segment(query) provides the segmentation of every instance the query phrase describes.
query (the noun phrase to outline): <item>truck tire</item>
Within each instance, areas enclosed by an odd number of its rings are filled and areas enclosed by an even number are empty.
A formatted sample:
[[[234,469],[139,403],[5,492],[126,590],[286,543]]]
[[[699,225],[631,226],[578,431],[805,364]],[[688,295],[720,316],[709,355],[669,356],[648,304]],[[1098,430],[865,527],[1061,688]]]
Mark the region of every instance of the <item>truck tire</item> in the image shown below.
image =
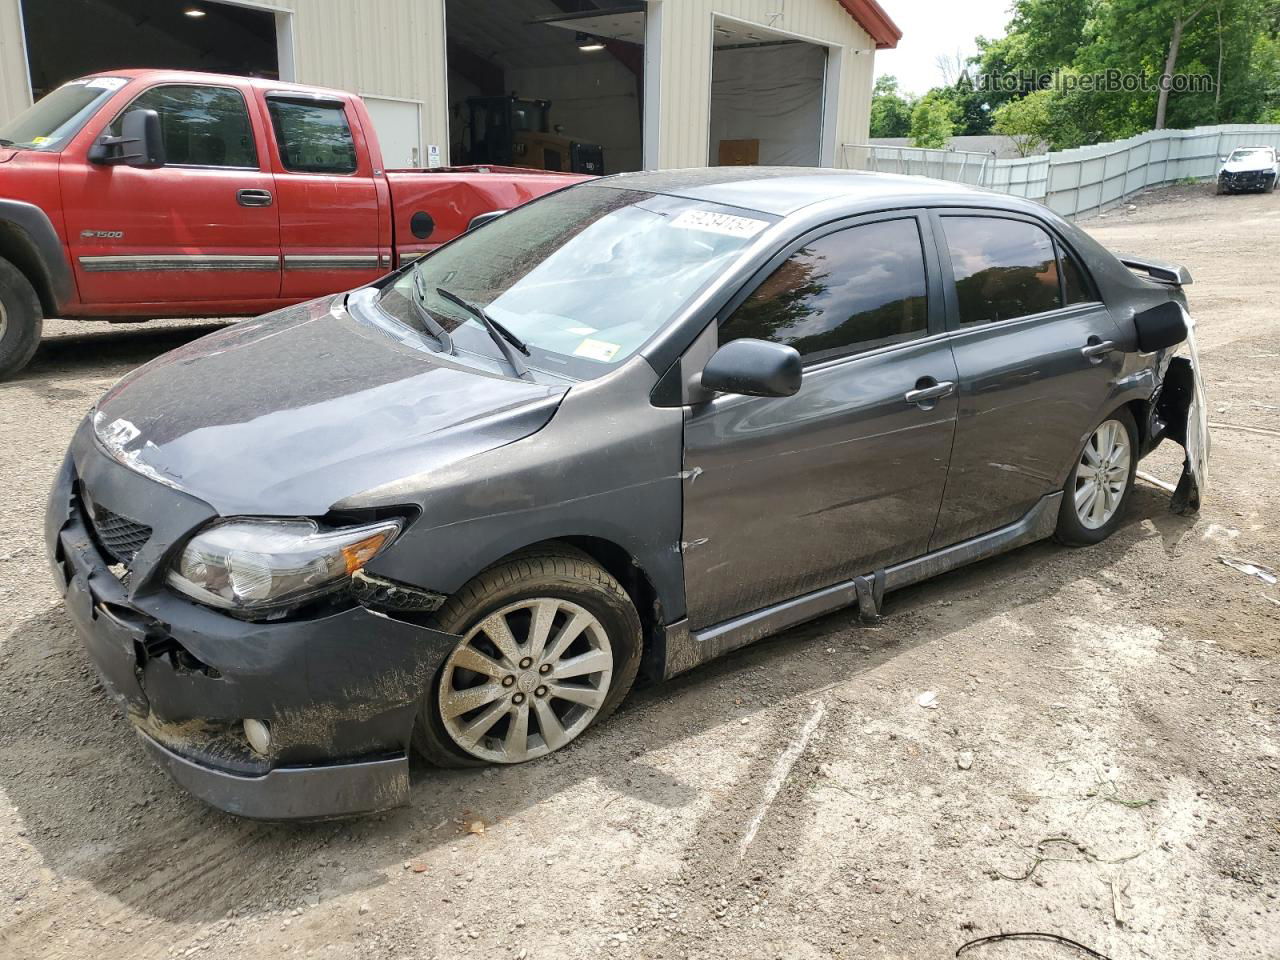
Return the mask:
[[[27,278],[10,262],[0,257],[0,380],[5,379],[23,369],[32,358],[40,342],[43,318],[39,298]]]
[[[423,695],[412,742],[419,756],[438,767],[464,767],[523,762],[556,751],[611,714],[632,688],[643,651],[642,624],[630,597],[617,580],[584,553],[567,545],[553,544],[515,555],[481,572],[449,599],[436,615],[438,628],[462,637]],[[491,638],[498,618],[507,654]],[[545,609],[545,627],[538,631],[535,625]]]

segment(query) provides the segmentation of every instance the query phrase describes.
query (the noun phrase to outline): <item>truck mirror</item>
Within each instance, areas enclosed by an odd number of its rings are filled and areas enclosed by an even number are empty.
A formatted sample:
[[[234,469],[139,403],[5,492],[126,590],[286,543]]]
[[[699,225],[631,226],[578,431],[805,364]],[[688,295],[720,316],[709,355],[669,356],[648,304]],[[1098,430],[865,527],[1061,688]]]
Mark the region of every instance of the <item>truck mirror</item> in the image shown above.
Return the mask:
[[[147,109],[132,110],[124,116],[122,123],[122,134],[117,138],[104,133],[89,151],[88,160],[103,165],[125,165],[143,168],[162,167],[166,160],[158,111]]]

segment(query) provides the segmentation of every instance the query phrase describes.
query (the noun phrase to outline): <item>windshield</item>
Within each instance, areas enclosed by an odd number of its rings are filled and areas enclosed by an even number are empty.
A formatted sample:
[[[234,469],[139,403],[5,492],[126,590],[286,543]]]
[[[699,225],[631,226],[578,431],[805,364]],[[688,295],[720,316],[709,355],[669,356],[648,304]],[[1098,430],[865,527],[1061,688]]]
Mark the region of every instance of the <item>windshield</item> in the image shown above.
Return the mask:
[[[436,291],[442,288],[478,307],[530,347],[529,367],[581,379],[594,377],[631,356],[718,275],[774,219],[768,215],[682,198],[588,184],[559,192],[515,210],[441,248],[418,263],[427,306],[459,348],[500,357],[480,321]],[[405,275],[388,291],[405,298],[415,296],[412,274]],[[384,301],[398,319],[420,328],[412,313],[387,297]]]
[[[1230,156],[1230,161],[1238,161],[1248,159],[1271,159],[1272,153],[1269,149],[1261,148],[1247,148],[1234,150]]]
[[[57,150],[74,135],[114,92],[126,84],[127,79],[114,77],[95,77],[72,81],[53,91],[9,122],[0,127],[0,145],[41,150]]]

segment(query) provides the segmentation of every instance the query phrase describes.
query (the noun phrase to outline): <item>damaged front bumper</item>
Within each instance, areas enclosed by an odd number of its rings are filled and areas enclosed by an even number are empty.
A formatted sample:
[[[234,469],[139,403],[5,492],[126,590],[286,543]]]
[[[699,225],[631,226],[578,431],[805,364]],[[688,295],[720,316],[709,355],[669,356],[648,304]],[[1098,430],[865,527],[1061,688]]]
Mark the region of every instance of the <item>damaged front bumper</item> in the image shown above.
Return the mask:
[[[457,638],[356,604],[312,618],[268,623],[245,622],[193,603],[151,582],[161,578],[131,571],[132,584],[116,575],[85,515],[79,488],[86,478],[95,504],[136,506],[141,495],[155,511],[146,516],[191,515],[190,498],[133,473],[84,443],[82,433],[63,465],[51,495],[45,528],[52,570],[71,619],[107,690],[122,704],[150,752],[178,783],[206,802],[227,812],[256,819],[321,819],[365,814],[406,803],[409,791],[408,748],[419,700]],[[265,721],[271,733],[270,747],[264,755],[251,748],[242,728],[246,719]],[[137,551],[140,565],[149,557],[166,559],[173,542]],[[167,536],[158,526],[149,544]]]

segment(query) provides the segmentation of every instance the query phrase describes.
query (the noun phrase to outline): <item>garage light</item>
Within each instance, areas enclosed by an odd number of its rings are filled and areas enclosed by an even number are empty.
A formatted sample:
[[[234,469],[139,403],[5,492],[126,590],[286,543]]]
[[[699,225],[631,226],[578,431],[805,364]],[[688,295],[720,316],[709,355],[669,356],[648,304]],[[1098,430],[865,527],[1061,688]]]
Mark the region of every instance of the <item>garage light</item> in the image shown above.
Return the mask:
[[[206,16],[206,11],[196,7],[189,7],[183,11],[186,16],[193,18],[202,18]]]
[[[605,44],[601,39],[592,36],[588,34],[579,32],[577,35],[577,45],[579,50],[585,52],[595,52],[605,49]]]

